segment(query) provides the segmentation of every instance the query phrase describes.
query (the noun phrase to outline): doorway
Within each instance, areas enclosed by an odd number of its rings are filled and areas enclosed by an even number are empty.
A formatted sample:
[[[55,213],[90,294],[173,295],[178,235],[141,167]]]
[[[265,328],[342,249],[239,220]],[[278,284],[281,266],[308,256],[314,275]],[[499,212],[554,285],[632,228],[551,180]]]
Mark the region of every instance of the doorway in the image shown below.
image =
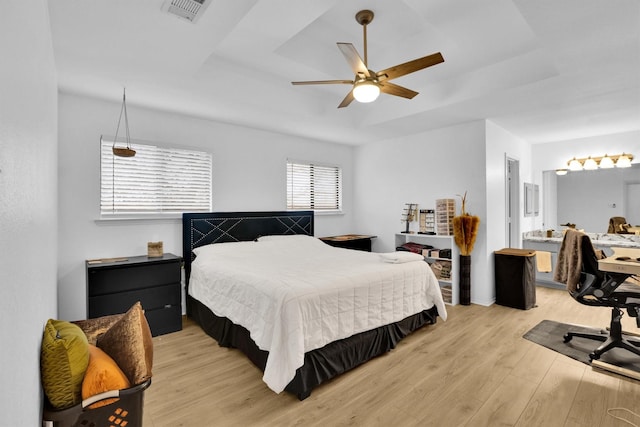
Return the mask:
[[[505,179],[506,185],[506,230],[505,241],[506,247],[517,248],[521,248],[520,225],[519,203],[520,197],[519,191],[520,187],[519,174],[519,161],[512,158],[506,157],[506,175]]]
[[[640,183],[636,182],[625,182],[624,198],[624,215],[626,222],[632,225],[640,225]]]

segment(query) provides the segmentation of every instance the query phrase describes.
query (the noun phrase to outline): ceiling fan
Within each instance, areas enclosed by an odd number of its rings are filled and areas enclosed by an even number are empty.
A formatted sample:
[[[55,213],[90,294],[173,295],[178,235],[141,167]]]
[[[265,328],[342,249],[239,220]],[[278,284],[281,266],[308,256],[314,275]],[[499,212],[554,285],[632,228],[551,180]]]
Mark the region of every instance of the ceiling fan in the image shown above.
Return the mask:
[[[439,52],[394,66],[377,72],[368,69],[367,54],[367,25],[373,20],[374,14],[371,10],[361,10],[355,16],[356,21],[363,26],[364,50],[364,61],[360,56],[352,43],[337,43],[338,47],[346,59],[355,74],[354,80],[338,80],[304,81],[292,82],[293,85],[334,84],[350,84],[354,86],[337,108],[346,107],[355,99],[361,102],[372,102],[377,98],[380,92],[409,99],[414,97],[419,93],[390,82],[391,80],[440,63],[444,61],[443,55]]]

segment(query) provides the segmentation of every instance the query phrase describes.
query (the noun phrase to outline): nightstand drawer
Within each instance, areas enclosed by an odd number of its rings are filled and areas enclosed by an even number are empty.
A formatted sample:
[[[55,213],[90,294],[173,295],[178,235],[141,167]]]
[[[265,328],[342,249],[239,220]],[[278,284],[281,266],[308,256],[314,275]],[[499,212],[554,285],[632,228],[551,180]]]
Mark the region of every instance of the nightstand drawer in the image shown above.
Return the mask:
[[[88,272],[88,281],[89,285],[88,292],[88,297],[123,292],[167,284],[176,283],[181,282],[181,272],[179,261],[162,263],[129,265],[125,267],[92,268]]]
[[[180,284],[177,283],[168,285],[145,289],[119,293],[89,297],[89,310],[88,317],[93,318],[111,314],[123,313],[127,311],[136,301],[140,301],[144,310],[147,311],[174,305],[181,305]]]

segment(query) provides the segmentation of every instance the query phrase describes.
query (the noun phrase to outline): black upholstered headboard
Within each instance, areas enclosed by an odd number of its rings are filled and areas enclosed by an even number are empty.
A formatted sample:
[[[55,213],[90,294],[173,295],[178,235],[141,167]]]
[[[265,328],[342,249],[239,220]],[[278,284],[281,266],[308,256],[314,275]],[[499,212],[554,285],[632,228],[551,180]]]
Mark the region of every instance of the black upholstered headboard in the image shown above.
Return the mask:
[[[314,215],[313,211],[276,211],[272,212],[222,212],[200,213],[183,213],[183,257],[185,265],[186,284],[188,286],[192,262],[194,258],[193,249],[208,244],[241,241],[250,241],[264,235],[290,235],[301,234],[314,236]]]

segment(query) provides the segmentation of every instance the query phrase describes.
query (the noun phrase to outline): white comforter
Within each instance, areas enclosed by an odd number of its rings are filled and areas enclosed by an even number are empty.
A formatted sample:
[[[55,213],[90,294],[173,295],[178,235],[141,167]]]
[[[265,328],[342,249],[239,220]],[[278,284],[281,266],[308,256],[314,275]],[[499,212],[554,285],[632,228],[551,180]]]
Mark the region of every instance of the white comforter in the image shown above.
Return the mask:
[[[446,320],[447,314],[438,283],[427,263],[417,254],[412,260],[408,253],[395,258],[392,254],[378,254],[330,247],[318,239],[307,236],[265,236],[254,242],[223,243],[205,246],[193,250],[197,256],[193,264],[189,285],[189,294],[209,307],[217,316],[225,317],[249,330],[252,338],[259,348],[269,352],[263,379],[268,386],[279,394],[294,377],[296,369],[304,364],[304,353],[322,347],[330,342],[400,320],[436,305],[440,317]]]

